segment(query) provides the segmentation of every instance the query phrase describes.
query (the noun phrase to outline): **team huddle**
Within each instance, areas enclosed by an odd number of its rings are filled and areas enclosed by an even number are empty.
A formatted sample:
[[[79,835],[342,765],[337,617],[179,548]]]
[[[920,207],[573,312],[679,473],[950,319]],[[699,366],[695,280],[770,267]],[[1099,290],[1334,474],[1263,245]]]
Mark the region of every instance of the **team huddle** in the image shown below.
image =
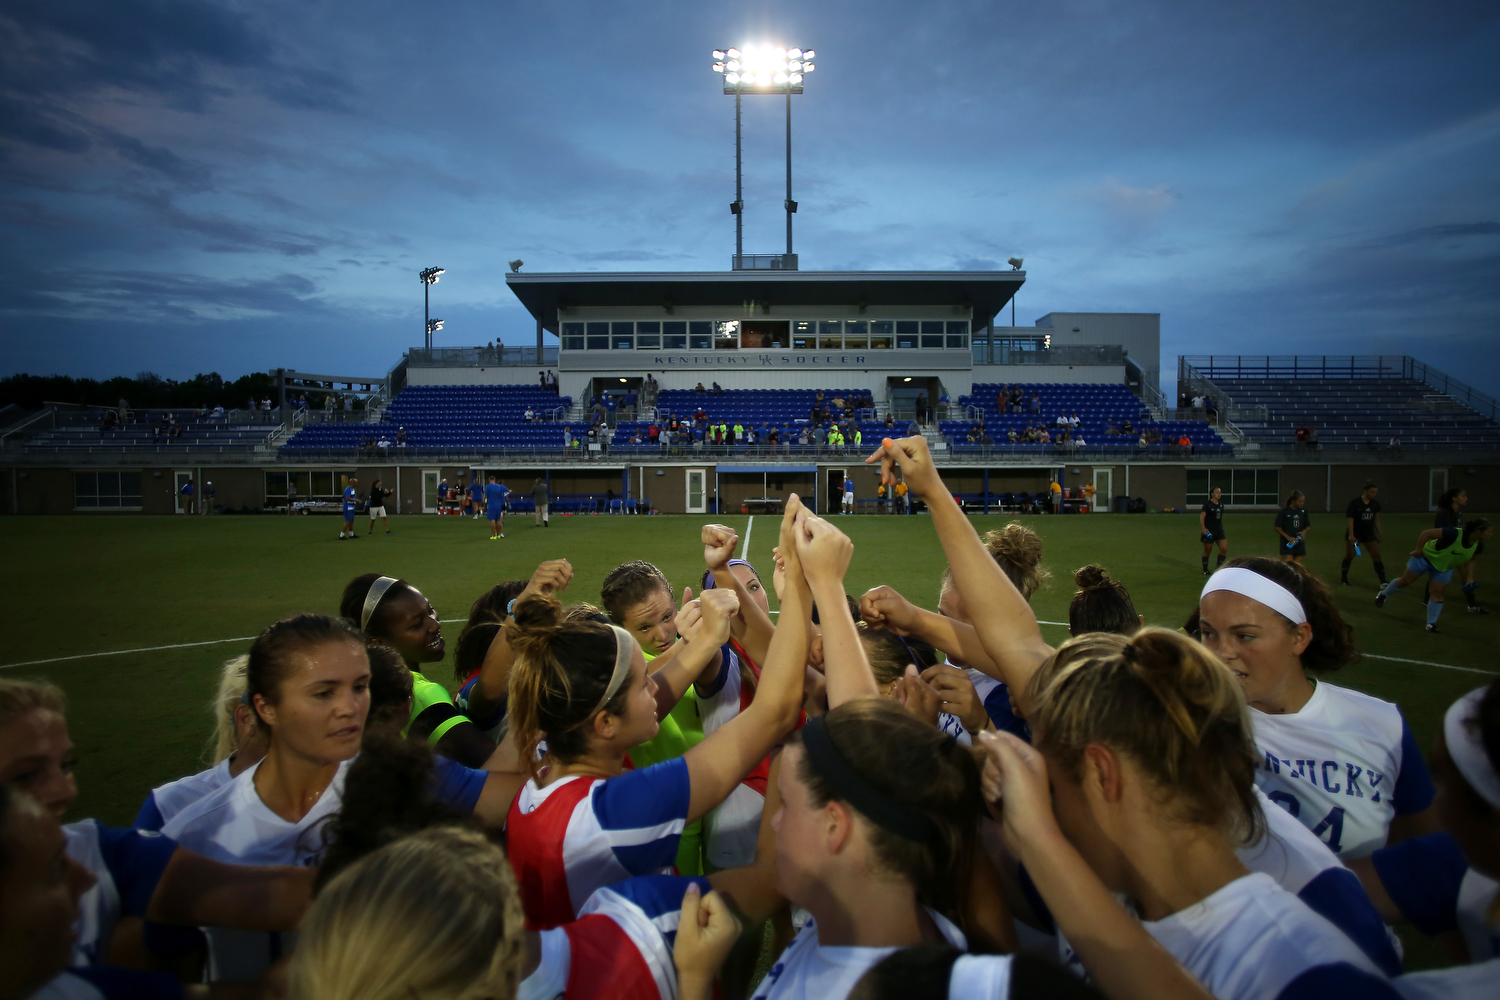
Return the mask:
[[[371,572],[348,582],[336,617],[304,613],[273,623],[221,672],[213,767],[147,791],[132,829],[61,820],[76,797],[65,698],[51,684],[0,678],[0,998],[290,996],[299,1000],[585,1000],[1036,998],[1494,998],[1500,966],[1500,681],[1449,706],[1427,760],[1397,706],[1327,681],[1359,655],[1327,585],[1300,565],[1307,515],[1277,517],[1284,558],[1229,557],[1217,494],[1202,514],[1205,585],[1183,628],[1146,625],[1123,585],[1098,565],[1076,571],[1067,642],[1049,645],[1028,602],[1047,577],[1040,538],[1019,523],[979,537],[939,475],[922,436],[884,441],[871,457],[886,485],[925,503],[947,563],[933,612],[890,585],[846,594],[854,543],[792,495],[781,518],[772,567],[734,557],[740,538],[724,524],[701,525],[702,579],[671,581],[649,561],[618,565],[600,583],[600,606],[567,601],[574,568],[560,557],[477,595],[451,653],[456,698],[430,674],[449,654],[436,611],[413,582]],[[1384,585],[1381,599],[1427,575],[1434,604],[1491,530],[1478,519],[1425,531],[1405,575]],[[1445,970],[1405,974],[1396,923],[1443,939],[1457,964]],[[1354,557],[1369,550],[1381,575],[1377,506],[1349,532]]]

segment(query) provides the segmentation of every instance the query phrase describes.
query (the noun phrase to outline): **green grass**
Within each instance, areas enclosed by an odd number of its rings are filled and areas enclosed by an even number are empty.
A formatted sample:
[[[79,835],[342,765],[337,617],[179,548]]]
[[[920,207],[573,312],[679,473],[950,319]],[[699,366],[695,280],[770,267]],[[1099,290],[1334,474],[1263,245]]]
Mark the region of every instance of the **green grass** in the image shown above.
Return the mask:
[[[539,560],[566,555],[577,573],[568,598],[595,602],[606,571],[626,559],[650,558],[678,585],[696,586],[703,570],[695,517],[553,517],[551,529],[536,529],[527,515],[509,519],[507,540],[490,543],[486,522],[429,516],[393,518],[394,533],[338,543],[335,518],[267,517],[26,517],[0,520],[0,585],[10,597],[12,631],[0,664],[252,635],[277,618],[307,610],[335,613],[342,586],[356,574],[373,571],[405,577],[426,592],[444,619],[463,618],[474,596],[499,580],[527,576]],[[114,823],[129,822],[149,787],[199,768],[211,725],[207,709],[220,663],[249,646],[240,642],[73,660],[7,669],[5,676],[48,677],[68,691],[81,794],[74,813]],[[1128,587],[1147,622],[1175,626],[1186,620],[1201,586],[1195,518],[1168,515],[1023,518],[1041,534],[1053,579],[1032,601],[1040,620],[1065,622],[1073,568],[1099,561]],[[1494,671],[1494,618],[1464,614],[1455,594],[1437,637],[1425,634],[1419,597],[1403,594],[1379,613],[1373,606],[1374,576],[1366,558],[1355,564],[1356,587],[1335,589],[1362,649],[1371,653]],[[857,546],[846,589],[856,596],[873,585],[890,584],[921,605],[934,606],[944,559],[927,517],[835,517]],[[1340,674],[1338,682],[1400,703],[1424,748],[1430,745],[1445,706],[1486,679],[1474,673],[1367,658]],[[1265,515],[1231,515],[1226,519],[1233,554],[1268,554],[1274,549]],[[1309,563],[1326,578],[1336,580],[1341,548],[1314,530]],[[755,517],[750,556],[758,566],[768,566],[778,520]],[[1391,539],[1413,539],[1428,518],[1418,515],[1387,515],[1386,530]],[[1392,543],[1387,568],[1398,571],[1407,548]],[[1001,526],[1008,517],[974,517],[979,530]],[[743,534],[748,518],[738,514],[727,521]],[[1048,639],[1062,640],[1065,630],[1047,626]],[[446,680],[446,663],[430,673]]]

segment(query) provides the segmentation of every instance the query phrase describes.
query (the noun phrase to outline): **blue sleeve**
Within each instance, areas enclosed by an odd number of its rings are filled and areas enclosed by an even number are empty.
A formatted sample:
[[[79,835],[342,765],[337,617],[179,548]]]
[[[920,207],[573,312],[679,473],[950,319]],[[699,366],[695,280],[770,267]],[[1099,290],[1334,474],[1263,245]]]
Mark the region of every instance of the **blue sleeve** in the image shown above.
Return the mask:
[[[998,729],[1007,732],[1028,743],[1032,742],[1032,735],[1027,723],[1013,712],[1007,686],[1000,682],[985,698],[983,702],[987,713]]]
[[[1017,871],[1019,887],[1040,927],[1046,934],[1056,934],[1056,926],[1055,921],[1024,865],[1018,865]]]
[[[1406,840],[1394,845],[1376,850],[1370,858],[1382,885],[1403,916],[1422,933],[1432,936],[1457,928],[1457,907],[1461,884],[1469,867],[1460,848],[1447,832],[1437,832]]]
[[[738,657],[727,643],[720,647],[721,665],[714,681],[706,685],[694,682],[694,690],[699,698],[712,698],[722,690],[726,682],[730,669],[738,673],[739,667]]]
[[[466,813],[473,813],[490,772],[468,767],[439,755],[434,757],[434,766],[430,785],[430,789],[435,798]]]
[[[648,874],[674,864],[690,801],[691,784],[686,761],[679,757],[598,783],[591,794],[594,815],[610,841],[615,858],[632,874]]]
[[[1275,1000],[1326,1000],[1331,997],[1356,998],[1363,1000],[1401,1000],[1401,993],[1385,978],[1359,969],[1348,963],[1341,962],[1313,967],[1292,980],[1277,996]]]
[[[159,832],[165,821],[160,812],[153,793],[148,793],[132,825],[135,829],[155,832]]]
[[[109,966],[93,965],[70,969],[68,974],[88,982],[102,994],[105,1000],[181,1000],[182,988],[180,981],[173,974],[160,972],[146,972]]]
[[[144,914],[164,870],[178,846],[176,840],[154,833],[122,828],[113,828],[98,824],[100,849],[105,863],[119,890],[123,914],[139,917]]]
[[[504,721],[507,713],[508,697],[502,697],[497,705],[487,717],[482,719],[475,717],[469,710],[469,695],[480,680],[478,674],[462,686],[454,698],[455,705],[477,725],[482,729],[489,730],[494,728]]]
[[[1423,811],[1431,805],[1435,797],[1435,788],[1415,738],[1403,716],[1402,723],[1401,766],[1392,798],[1395,814],[1408,815]]]
[[[1373,961],[1385,975],[1394,976],[1402,974],[1402,962],[1388,933],[1384,922],[1354,873],[1341,865],[1326,869],[1306,884],[1297,894],[1308,907],[1334,924]]]

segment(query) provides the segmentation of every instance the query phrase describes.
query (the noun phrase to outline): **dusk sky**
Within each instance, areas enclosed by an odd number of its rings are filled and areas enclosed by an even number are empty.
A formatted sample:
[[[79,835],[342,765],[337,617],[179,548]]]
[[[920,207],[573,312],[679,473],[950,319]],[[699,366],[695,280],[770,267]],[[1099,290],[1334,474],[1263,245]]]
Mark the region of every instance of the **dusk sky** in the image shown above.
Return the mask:
[[[727,270],[733,247],[733,103],[710,68],[712,48],[758,41],[816,48],[818,68],[793,106],[797,248],[804,269],[1000,269],[1010,254],[1027,258],[1016,318],[1025,326],[1049,311],[1160,311],[1164,380],[1177,353],[1412,354],[1500,396],[1500,3],[963,2],[422,4],[191,0],[0,0],[0,371],[104,377],[149,369],[172,378],[272,368],[382,374],[422,338],[421,267],[447,268],[433,294],[439,346],[533,342],[534,326],[503,282],[507,259],[524,257],[526,271]],[[746,252],[782,250],[783,101],[746,99]]]

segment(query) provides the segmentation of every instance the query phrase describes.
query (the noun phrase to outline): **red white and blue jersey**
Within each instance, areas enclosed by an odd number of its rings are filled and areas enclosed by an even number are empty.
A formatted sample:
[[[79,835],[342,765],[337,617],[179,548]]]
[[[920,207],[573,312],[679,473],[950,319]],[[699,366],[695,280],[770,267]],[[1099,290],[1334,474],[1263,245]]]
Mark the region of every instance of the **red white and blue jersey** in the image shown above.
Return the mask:
[[[579,776],[562,778],[542,788],[529,780],[512,804],[506,823],[506,847],[516,875],[529,929],[542,930],[573,921],[590,894],[634,876],[670,871],[688,813],[691,787],[686,760],[677,758],[606,780]]]
[[[31,995],[27,1000],[180,1000],[183,994],[181,982],[171,973],[142,971],[106,966],[93,966],[85,968],[75,968],[58,976],[37,992]]]
[[[705,895],[711,888],[706,879],[656,875],[633,878],[594,893],[580,910],[578,920],[541,933],[541,959],[536,971],[519,985],[516,1000],[592,1000],[601,996],[618,1000],[676,1000],[677,980],[672,953],[683,897],[689,885],[696,883]]]
[[[1444,831],[1405,840],[1375,852],[1371,859],[1384,887],[1404,917],[1417,929],[1430,936],[1456,930],[1464,937],[1472,964],[1500,958],[1500,923],[1491,922],[1490,915],[1500,892],[1500,883],[1472,869],[1455,841]],[[1493,995],[1498,979],[1490,981]]]
[[[1316,913],[1333,923],[1373,961],[1379,970],[1390,977],[1402,973],[1401,957],[1390,931],[1358,879],[1328,847],[1286,811],[1275,807],[1257,788],[1256,793],[1266,820],[1266,831],[1259,840],[1236,851],[1238,858],[1250,871],[1268,874],[1285,890],[1292,893]]]
[[[138,830],[160,831],[166,821],[190,804],[231,781],[230,770],[231,758],[227,758],[216,766],[162,785],[152,791],[141,806],[133,825]]]
[[[107,952],[114,929],[121,917],[144,915],[163,872],[178,847],[178,842],[151,831],[107,827],[95,820],[84,820],[62,826],[68,856],[95,876],[96,882],[79,900],[80,915],[74,926],[76,936],[73,947],[72,963],[76,966],[89,966],[100,960]]]
[[[894,947],[836,946],[820,946],[815,919],[809,919],[769,970],[753,994],[753,1000],[843,1000],[867,970],[898,949]],[[947,942],[961,951],[967,951],[967,942],[963,932],[936,911],[928,908],[927,912]]]
[[[1251,710],[1255,741],[1261,757],[1255,782],[1270,799],[1300,821],[1342,858],[1363,858],[1385,844],[1392,817],[1420,812],[1432,804],[1435,790],[1412,733],[1395,704],[1320,681],[1308,703],[1299,712],[1277,715]]]

